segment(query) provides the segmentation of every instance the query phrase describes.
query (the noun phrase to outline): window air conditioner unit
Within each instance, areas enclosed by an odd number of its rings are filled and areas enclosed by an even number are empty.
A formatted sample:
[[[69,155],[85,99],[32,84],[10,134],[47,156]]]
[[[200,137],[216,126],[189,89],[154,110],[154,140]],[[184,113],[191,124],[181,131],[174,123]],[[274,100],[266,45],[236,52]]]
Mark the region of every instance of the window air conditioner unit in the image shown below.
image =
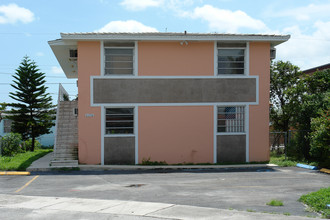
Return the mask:
[[[271,60],[276,58],[276,49],[275,48],[271,48],[270,51],[270,58]]]
[[[78,49],[70,49],[69,52],[69,56],[70,60],[77,60],[78,55],[77,50]]]

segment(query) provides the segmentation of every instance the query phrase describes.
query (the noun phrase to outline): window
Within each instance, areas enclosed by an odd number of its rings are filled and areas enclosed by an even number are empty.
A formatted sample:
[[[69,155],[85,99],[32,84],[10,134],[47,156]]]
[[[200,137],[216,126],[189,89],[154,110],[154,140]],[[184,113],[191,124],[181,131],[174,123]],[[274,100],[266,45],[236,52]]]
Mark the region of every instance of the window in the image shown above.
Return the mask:
[[[70,58],[77,58],[78,56],[78,54],[77,49],[70,49],[69,52]]]
[[[244,120],[245,122],[245,116],[244,112],[245,108],[242,106],[227,106],[225,107],[218,107],[217,129],[217,132],[221,133],[222,132],[244,132],[245,130],[245,125]]]
[[[133,48],[126,48],[128,47],[123,48],[117,47],[113,47],[115,48],[105,48],[105,75],[126,75],[133,74]]]
[[[245,50],[246,44],[244,43],[227,43],[225,44],[218,44],[218,75],[227,74],[244,74],[245,62]]]
[[[107,108],[106,111],[106,134],[133,134],[134,132],[134,109],[132,108]]]

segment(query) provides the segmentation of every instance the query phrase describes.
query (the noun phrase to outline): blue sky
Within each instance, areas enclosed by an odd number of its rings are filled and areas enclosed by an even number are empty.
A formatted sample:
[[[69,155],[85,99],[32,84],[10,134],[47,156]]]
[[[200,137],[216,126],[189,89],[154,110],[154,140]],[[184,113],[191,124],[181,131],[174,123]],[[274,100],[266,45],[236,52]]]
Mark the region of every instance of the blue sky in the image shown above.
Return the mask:
[[[328,63],[330,63],[330,0],[278,0],[274,1],[254,0],[136,0],[58,0],[54,1],[36,0],[15,0],[11,1],[0,0],[0,102],[13,102],[7,95],[13,90],[9,84],[12,80],[12,76],[22,59],[26,55],[36,62],[42,72],[46,73],[47,85],[54,100],[57,101],[58,83],[72,83],[63,85],[73,98],[77,93],[77,89],[75,85],[75,80],[67,80],[49,46],[47,41],[60,38],[59,32],[91,32],[95,31],[110,32],[148,32],[153,31],[166,32],[179,32],[220,33],[291,34],[291,40],[277,47],[277,59],[289,61],[298,66],[303,70]]]

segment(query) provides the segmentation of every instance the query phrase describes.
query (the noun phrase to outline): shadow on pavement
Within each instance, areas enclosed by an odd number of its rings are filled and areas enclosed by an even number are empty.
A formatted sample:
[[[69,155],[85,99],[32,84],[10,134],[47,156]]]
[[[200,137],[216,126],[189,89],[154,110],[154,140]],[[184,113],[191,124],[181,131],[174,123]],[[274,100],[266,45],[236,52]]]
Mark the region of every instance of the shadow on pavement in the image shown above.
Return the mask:
[[[154,174],[165,173],[226,173],[230,172],[234,173],[239,172],[278,172],[278,170],[272,168],[258,167],[254,167],[252,168],[204,168],[206,169],[198,168],[185,168],[179,169],[181,168],[172,169],[174,168],[159,168],[144,170],[140,170],[136,169],[132,170],[117,170],[95,171],[91,171],[69,170],[64,170],[66,169],[61,170],[47,171],[42,172],[38,171],[34,172],[31,172],[31,175],[110,175],[133,174],[149,174],[156,173]]]

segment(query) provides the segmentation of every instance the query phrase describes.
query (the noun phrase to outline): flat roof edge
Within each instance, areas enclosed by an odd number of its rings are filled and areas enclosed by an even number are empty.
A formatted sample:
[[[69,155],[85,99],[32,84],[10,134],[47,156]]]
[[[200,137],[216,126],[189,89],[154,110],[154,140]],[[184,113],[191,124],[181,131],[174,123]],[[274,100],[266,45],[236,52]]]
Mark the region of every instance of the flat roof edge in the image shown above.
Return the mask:
[[[256,41],[283,42],[287,41],[290,37],[290,35],[273,35],[251,34],[199,34],[189,33],[185,34],[179,33],[97,33],[60,33],[63,40],[133,40],[160,40],[169,41],[184,40],[207,41],[215,41],[219,40],[230,41]]]

